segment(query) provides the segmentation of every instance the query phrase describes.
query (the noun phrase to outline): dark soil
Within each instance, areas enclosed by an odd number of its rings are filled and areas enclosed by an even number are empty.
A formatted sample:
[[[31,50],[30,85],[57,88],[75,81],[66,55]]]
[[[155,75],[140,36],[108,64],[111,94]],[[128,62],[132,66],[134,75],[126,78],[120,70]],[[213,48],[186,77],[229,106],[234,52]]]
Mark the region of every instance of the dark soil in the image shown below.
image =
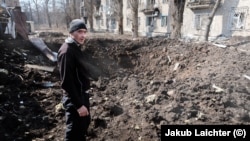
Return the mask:
[[[91,96],[91,111],[92,121],[89,129],[88,140],[93,141],[132,141],[136,140],[149,141],[155,141],[160,140],[160,125],[175,124],[250,124],[250,80],[246,77],[250,75],[250,43],[248,38],[235,38],[219,42],[227,47],[225,48],[219,47],[210,42],[191,42],[160,38],[143,38],[136,40],[132,40],[124,38],[113,39],[101,37],[89,39],[83,49],[86,54],[86,59],[91,65],[90,70],[93,77],[97,77],[99,81],[92,81]],[[64,111],[61,105],[62,89],[61,91],[57,65],[48,59],[28,41],[20,40],[5,40],[0,43],[0,141],[63,141],[65,125],[64,120]],[[44,39],[50,49],[56,53],[65,37],[50,37]],[[26,67],[27,64],[55,67],[53,72]]]

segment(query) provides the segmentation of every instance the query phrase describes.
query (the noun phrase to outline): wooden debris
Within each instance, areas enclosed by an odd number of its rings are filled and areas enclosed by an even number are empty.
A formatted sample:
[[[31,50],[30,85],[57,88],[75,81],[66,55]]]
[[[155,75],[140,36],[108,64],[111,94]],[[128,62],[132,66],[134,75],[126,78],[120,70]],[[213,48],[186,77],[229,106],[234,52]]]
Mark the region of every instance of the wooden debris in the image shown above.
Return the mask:
[[[219,93],[224,91],[225,90],[219,87],[214,84],[213,85],[212,87],[216,89],[217,90],[215,92]]]
[[[179,66],[179,63],[176,63],[174,69],[175,72],[178,68]]]
[[[226,48],[228,46],[225,45],[213,43],[213,45],[214,45],[221,48]]]
[[[55,67],[44,66],[34,65],[30,64],[26,64],[25,67],[33,69],[41,70],[50,72],[54,72],[55,68]]]
[[[246,78],[249,80],[250,80],[250,76],[244,75],[242,76]]]
[[[171,60],[170,56],[167,56],[167,57],[169,61],[170,64],[171,62]]]

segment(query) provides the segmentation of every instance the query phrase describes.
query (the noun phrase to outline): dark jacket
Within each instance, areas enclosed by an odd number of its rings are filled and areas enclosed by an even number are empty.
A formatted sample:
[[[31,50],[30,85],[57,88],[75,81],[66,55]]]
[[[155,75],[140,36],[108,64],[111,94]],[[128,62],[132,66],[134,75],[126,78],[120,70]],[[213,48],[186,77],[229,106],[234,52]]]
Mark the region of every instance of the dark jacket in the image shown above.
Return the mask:
[[[66,95],[66,99],[67,103],[65,104],[69,104],[74,106],[78,109],[79,108],[83,105],[85,106],[89,106],[89,97],[85,95],[87,94],[84,92],[90,88],[90,81],[88,78],[89,74],[87,70],[83,64],[84,64],[84,57],[79,45],[74,41],[72,42],[67,42],[63,43],[58,52],[58,63],[61,81],[61,86],[64,91]]]

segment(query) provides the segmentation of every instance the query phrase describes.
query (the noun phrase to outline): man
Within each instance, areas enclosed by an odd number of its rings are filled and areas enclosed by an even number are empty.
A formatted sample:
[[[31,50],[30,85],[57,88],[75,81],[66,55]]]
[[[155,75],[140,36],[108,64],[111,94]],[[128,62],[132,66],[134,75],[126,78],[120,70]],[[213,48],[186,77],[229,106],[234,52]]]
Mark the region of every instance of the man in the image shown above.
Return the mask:
[[[60,48],[58,52],[58,62],[61,81],[61,86],[64,91],[63,104],[65,109],[66,123],[66,128],[65,141],[85,141],[86,137],[85,136],[90,123],[89,102],[89,94],[85,92],[90,88],[90,83],[89,76],[90,76],[87,70],[86,65],[84,65],[84,56],[81,50],[81,46],[84,42],[86,38],[87,31],[87,27],[81,19],[75,19],[70,22],[69,33],[70,35],[65,41]]]

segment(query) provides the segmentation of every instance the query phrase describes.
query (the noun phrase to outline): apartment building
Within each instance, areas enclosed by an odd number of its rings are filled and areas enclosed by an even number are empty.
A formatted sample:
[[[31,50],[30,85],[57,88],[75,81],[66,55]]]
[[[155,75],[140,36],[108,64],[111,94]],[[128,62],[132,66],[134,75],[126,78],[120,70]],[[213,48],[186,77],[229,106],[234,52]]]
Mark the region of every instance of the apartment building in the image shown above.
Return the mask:
[[[222,2],[217,10],[210,28],[210,33],[209,35],[211,39],[216,38],[220,36],[230,37],[233,36],[250,36],[250,20],[249,11],[250,1],[248,0],[222,0]],[[204,34],[207,21],[207,18],[211,12],[213,7],[215,3],[215,0],[188,0],[187,4],[186,2],[186,7],[184,11],[182,33],[183,37],[195,38],[199,38],[203,36]]]
[[[138,31],[141,36],[159,36],[157,35],[164,36],[170,32],[170,27],[168,23],[169,11],[168,0],[140,0],[139,3],[138,20],[138,24],[139,28]],[[126,24],[126,27],[130,26],[129,19],[130,15],[129,17],[128,14],[125,20]]]
[[[156,35],[166,35],[168,32],[168,23],[167,25],[168,19],[168,0],[139,0],[138,22],[138,29],[139,35],[144,36],[148,36],[146,35],[150,32],[153,36]],[[101,0],[101,5],[99,9],[95,8],[94,11],[93,21],[94,21],[93,26],[95,31],[106,31],[111,32],[118,33],[118,24],[117,20],[113,14],[113,12],[111,0]],[[124,16],[123,19],[123,24],[124,32],[127,33],[131,33],[132,31],[132,21],[131,8],[129,4],[128,0],[123,0],[123,12]],[[154,12],[156,8],[160,10],[156,16]]]
[[[230,37],[233,36],[250,36],[250,19],[249,12],[250,0],[223,0],[219,7],[214,17],[210,30],[209,38],[216,38],[220,36]],[[140,36],[155,36],[159,35],[164,36],[168,36],[171,32],[171,28],[169,22],[171,19],[169,5],[169,0],[139,0],[138,21],[138,31]],[[200,38],[204,36],[205,29],[208,17],[212,10],[216,0],[186,0],[186,3],[184,11],[182,30],[182,37],[195,38]],[[101,0],[101,5],[99,9],[95,8],[94,19],[94,30],[99,31],[107,31],[111,32],[118,33],[118,23],[112,12],[111,0]],[[125,33],[132,33],[132,20],[131,9],[128,0],[123,0],[123,27]],[[160,10],[156,17],[154,12],[156,8]]]
[[[20,6],[20,4],[19,0],[0,0],[0,4],[5,3],[7,7],[13,7]]]

